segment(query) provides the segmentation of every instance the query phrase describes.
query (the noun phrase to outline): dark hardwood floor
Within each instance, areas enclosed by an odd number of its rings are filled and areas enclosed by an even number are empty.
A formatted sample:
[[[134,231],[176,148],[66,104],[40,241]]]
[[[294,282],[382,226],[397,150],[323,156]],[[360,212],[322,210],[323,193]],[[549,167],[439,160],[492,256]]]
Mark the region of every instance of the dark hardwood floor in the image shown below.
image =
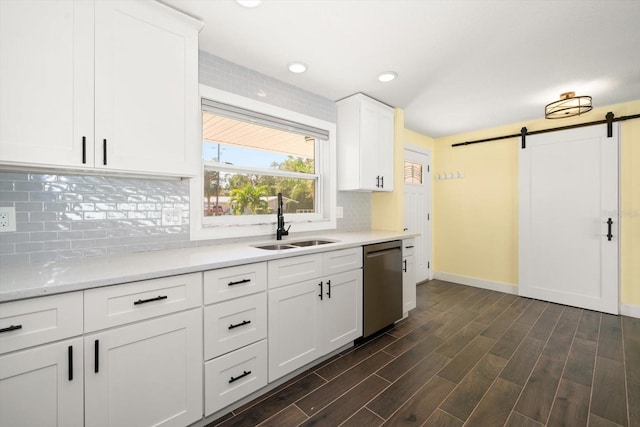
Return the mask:
[[[418,286],[418,307],[391,330],[364,345],[351,349],[300,375],[267,394],[221,418],[208,426],[361,426],[372,427],[381,425],[462,426],[640,426],[640,319],[604,314],[441,281],[434,280]]]

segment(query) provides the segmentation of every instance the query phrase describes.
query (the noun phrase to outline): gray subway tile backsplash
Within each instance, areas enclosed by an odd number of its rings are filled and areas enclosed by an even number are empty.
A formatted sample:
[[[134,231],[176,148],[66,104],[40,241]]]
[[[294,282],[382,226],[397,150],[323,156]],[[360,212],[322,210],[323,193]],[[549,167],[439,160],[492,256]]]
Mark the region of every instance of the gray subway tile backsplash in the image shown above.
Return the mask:
[[[189,237],[189,185],[188,180],[131,178],[44,171],[15,172],[0,170],[0,207],[12,206],[16,208],[16,232],[0,233],[0,265],[19,265],[69,259],[218,244],[228,241],[191,241]],[[241,66],[229,62],[204,52],[200,52],[200,79],[201,83],[331,122],[336,122],[336,107],[332,100],[308,92]],[[369,230],[371,223],[371,197],[369,193],[338,192],[338,205],[344,208],[344,218],[338,219],[338,230],[345,231]],[[183,209],[183,224],[179,226],[162,226],[161,213],[163,207]]]

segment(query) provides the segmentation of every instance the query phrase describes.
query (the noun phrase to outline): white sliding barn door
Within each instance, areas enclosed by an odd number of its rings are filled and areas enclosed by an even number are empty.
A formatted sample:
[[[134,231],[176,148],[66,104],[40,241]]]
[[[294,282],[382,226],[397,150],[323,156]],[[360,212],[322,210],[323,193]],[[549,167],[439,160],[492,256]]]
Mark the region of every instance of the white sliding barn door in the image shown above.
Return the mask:
[[[526,148],[519,150],[519,293],[523,296],[610,313],[617,314],[619,303],[618,277],[619,237],[618,196],[619,167],[618,160],[618,125],[614,124],[612,137],[608,139],[606,125],[594,126],[530,136],[526,137]],[[610,217],[613,224],[606,223]],[[610,227],[612,237],[608,237]]]

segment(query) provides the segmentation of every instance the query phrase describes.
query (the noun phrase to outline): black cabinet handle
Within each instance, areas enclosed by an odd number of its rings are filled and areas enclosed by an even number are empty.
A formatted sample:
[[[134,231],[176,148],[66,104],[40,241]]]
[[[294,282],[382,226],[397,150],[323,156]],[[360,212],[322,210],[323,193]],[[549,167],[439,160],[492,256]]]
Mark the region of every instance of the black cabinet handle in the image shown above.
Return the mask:
[[[86,164],[86,136],[83,136],[82,139],[82,163],[85,164]]]
[[[94,373],[98,373],[99,371],[99,340],[95,340],[94,343]]]
[[[320,288],[320,292],[318,296],[319,296],[322,302],[323,298],[323,283],[322,280],[319,284]]]
[[[384,176],[381,176],[381,188],[384,188]]]
[[[68,349],[68,380],[71,381],[73,380],[73,346],[69,346]]]
[[[103,139],[103,165],[107,166],[107,139]]]
[[[18,325],[11,325],[5,328],[0,329],[0,333],[2,333],[17,330],[22,329],[22,325],[20,324]]]
[[[228,283],[228,286],[233,286],[235,285],[247,283],[251,281],[251,279],[241,279],[243,280],[236,281],[232,281]]]
[[[379,188],[380,186],[380,176],[376,176],[376,187]]]
[[[409,245],[411,246],[405,246],[406,249],[409,249],[414,248],[414,245]]]
[[[138,305],[150,302],[162,300],[169,298],[165,295],[166,296],[159,296],[152,298],[143,300],[141,299],[138,300],[133,303],[134,305]]]
[[[407,260],[405,260],[407,259],[403,260],[403,272],[407,272]]]
[[[245,320],[240,323],[236,324],[233,324],[229,325],[228,329],[230,330],[235,328],[243,326],[251,323],[251,321],[249,320]]]
[[[327,294],[328,298],[331,298],[331,280],[328,280],[327,283],[328,290]]]
[[[613,223],[612,218],[608,218],[607,222],[606,222],[608,225],[608,231],[607,235],[608,241],[611,241],[613,236],[612,233],[612,225]]]
[[[251,374],[253,372],[251,371],[243,371],[243,374],[240,375],[236,377],[231,377],[231,379],[229,381],[230,384],[242,378]]]

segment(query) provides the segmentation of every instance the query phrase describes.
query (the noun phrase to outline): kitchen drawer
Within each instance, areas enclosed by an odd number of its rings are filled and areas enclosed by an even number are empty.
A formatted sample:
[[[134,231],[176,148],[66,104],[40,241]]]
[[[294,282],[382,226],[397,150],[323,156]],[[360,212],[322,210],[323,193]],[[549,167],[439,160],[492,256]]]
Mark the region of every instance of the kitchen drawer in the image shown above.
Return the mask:
[[[264,262],[218,269],[204,272],[204,303],[209,304],[259,292],[267,289],[267,264]]]
[[[362,268],[363,259],[362,252],[362,247],[355,247],[357,248],[352,248],[327,252],[323,254],[323,265],[325,275],[333,274],[347,271]]]
[[[268,266],[268,278],[269,288],[275,288],[311,279],[318,278],[322,275],[322,266],[323,254],[308,255],[286,258],[269,261]]]
[[[415,238],[411,238],[409,239],[404,239],[402,242],[402,253],[403,257],[406,256],[414,255],[415,253]]]
[[[202,273],[197,273],[174,276],[88,290],[84,293],[85,303],[85,332],[89,332],[172,313],[202,305]]]
[[[205,363],[205,417],[212,414],[267,385],[267,339],[224,355]]]
[[[265,291],[260,293],[212,305],[206,306],[204,310],[205,361],[263,339],[267,337],[267,296]]]
[[[83,296],[81,291],[72,293],[63,294],[10,302],[0,304],[0,346],[0,354],[2,354],[21,349],[78,335],[83,334]]]

